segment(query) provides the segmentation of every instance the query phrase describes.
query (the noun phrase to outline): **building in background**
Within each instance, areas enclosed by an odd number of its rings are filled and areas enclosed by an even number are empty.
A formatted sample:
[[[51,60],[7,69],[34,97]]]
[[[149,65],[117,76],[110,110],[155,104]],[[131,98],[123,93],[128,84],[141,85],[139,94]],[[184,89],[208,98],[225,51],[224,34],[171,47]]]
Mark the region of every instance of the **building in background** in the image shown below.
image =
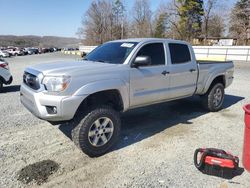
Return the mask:
[[[193,39],[193,45],[200,45],[217,46],[233,46],[237,44],[237,38],[227,37],[208,37],[205,43],[205,38],[203,37],[198,37]]]

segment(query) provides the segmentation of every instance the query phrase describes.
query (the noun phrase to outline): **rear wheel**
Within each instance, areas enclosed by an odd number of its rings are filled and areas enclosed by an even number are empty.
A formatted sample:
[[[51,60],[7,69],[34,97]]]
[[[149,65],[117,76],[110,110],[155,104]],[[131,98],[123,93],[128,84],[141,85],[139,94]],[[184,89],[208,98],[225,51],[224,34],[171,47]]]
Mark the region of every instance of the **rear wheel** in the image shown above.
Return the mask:
[[[222,83],[218,83],[211,86],[211,87],[203,97],[202,95],[202,101],[203,105],[208,111],[215,112],[221,110],[223,105],[224,99],[224,85]]]
[[[115,144],[119,137],[121,124],[120,121],[119,113],[115,111],[115,110],[108,106],[103,106],[92,109],[86,116],[82,115],[78,115],[74,120],[76,126],[72,132],[72,138],[75,144],[85,153],[91,157],[95,157],[100,156],[104,154]]]

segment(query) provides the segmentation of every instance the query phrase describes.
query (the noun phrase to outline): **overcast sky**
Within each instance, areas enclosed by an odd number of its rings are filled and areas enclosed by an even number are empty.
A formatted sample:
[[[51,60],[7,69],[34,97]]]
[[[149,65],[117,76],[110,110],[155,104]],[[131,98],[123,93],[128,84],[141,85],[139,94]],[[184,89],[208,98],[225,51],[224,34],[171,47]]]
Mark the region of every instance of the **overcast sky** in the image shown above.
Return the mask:
[[[0,0],[1,23],[0,30],[0,35],[39,35],[44,36],[46,35],[55,36],[76,37],[77,28],[81,26],[81,20],[84,13],[88,8],[92,1],[90,0]],[[170,0],[150,0],[152,10],[156,10],[159,5],[161,1],[167,2]],[[129,10],[132,8],[134,0],[123,0],[126,6],[126,9]],[[229,0],[228,2],[232,5],[237,0]]]

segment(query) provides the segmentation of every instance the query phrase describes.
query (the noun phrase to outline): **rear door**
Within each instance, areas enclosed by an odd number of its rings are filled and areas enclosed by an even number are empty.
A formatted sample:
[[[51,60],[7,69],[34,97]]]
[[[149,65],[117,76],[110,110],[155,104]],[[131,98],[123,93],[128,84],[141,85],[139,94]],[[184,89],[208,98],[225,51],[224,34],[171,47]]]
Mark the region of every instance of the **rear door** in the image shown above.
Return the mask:
[[[171,61],[170,72],[170,92],[171,98],[179,98],[193,95],[196,89],[196,86],[198,73],[196,61],[191,55],[190,51],[190,47],[186,44],[178,43],[173,43],[169,42],[168,45],[170,56]]]
[[[169,83],[169,77],[164,73],[169,70],[166,64],[166,60],[165,53],[166,55],[165,45],[161,42],[156,42],[152,43],[149,43],[142,46],[136,54],[136,55],[133,59],[139,56],[149,56],[151,59],[151,65],[138,67],[139,68],[131,68],[130,75],[130,103],[131,107],[144,105],[149,104],[166,99],[168,95]]]

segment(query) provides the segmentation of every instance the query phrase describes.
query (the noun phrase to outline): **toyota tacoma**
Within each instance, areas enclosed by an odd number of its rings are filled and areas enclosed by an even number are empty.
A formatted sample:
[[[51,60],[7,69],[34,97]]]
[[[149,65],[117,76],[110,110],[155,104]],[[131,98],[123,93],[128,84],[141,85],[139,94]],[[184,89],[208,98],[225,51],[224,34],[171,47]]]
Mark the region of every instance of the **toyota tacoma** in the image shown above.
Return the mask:
[[[35,65],[25,69],[23,77],[23,83],[21,84],[20,97],[22,104],[31,112],[39,118],[55,124],[66,122],[73,124],[72,138],[75,143],[83,152],[92,157],[103,155],[114,145],[119,137],[121,128],[120,113],[132,109],[140,107],[188,97],[195,95],[201,96],[201,101],[206,109],[212,112],[218,111],[223,108],[224,94],[224,89],[232,83],[234,68],[233,62],[229,61],[222,62],[208,61],[196,61],[195,55],[192,47],[189,43],[182,41],[167,39],[145,38],[147,39],[131,39],[111,41],[101,45],[88,54],[82,61],[72,62],[58,62],[47,64]]]

